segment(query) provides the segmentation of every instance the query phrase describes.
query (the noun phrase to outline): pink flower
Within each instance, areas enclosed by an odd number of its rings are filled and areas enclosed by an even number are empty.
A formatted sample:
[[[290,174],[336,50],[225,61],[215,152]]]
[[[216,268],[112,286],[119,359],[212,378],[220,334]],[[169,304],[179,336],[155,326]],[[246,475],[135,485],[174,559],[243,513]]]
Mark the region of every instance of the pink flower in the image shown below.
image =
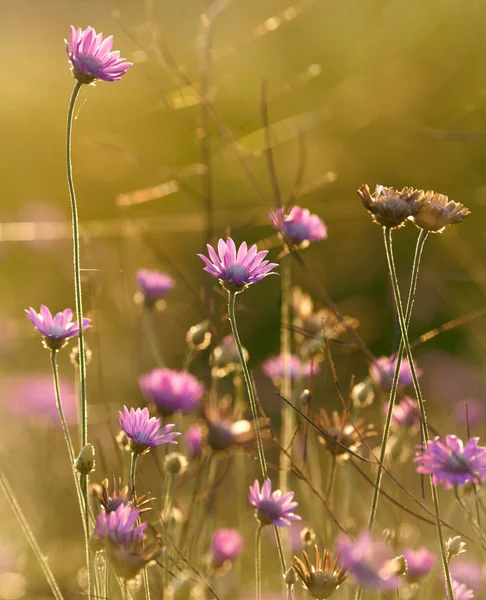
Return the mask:
[[[33,325],[35,330],[43,336],[45,347],[52,350],[58,350],[64,346],[69,338],[74,337],[79,335],[79,328],[78,323],[72,321],[73,314],[70,309],[66,309],[62,312],[58,313],[53,317],[50,311],[45,305],[41,305],[39,314],[31,307],[24,312]],[[83,318],[83,331],[91,326],[91,319]]]
[[[177,432],[171,432],[175,425],[173,424],[166,425],[162,427],[162,420],[154,417],[149,418],[149,413],[147,408],[139,409],[135,410],[131,407],[130,412],[125,405],[123,412],[119,412],[119,419],[120,425],[130,440],[130,445],[134,453],[141,454],[146,452],[151,448],[166,444],[176,444],[175,438],[181,434]]]
[[[259,522],[263,525],[290,526],[292,521],[302,520],[300,516],[294,514],[294,509],[298,506],[297,502],[293,501],[294,493],[288,492],[284,494],[279,490],[272,492],[271,480],[266,479],[263,484],[261,490],[258,480],[255,480],[249,491],[249,502],[256,510],[256,516]]]
[[[211,547],[212,563],[214,567],[218,568],[228,561],[232,562],[240,555],[243,549],[244,545],[243,539],[238,531],[234,529],[218,529],[213,535],[211,543]]]
[[[309,210],[298,206],[294,206],[287,215],[283,207],[277,209],[269,213],[269,218],[272,225],[286,237],[295,244],[308,243],[312,241],[324,240],[327,236],[327,229],[323,221],[316,214],[311,214]]]

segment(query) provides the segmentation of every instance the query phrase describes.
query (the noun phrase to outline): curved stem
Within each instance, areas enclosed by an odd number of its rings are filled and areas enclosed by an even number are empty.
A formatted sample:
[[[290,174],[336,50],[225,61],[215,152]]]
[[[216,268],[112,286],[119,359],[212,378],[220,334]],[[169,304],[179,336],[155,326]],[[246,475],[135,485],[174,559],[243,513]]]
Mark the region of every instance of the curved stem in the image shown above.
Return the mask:
[[[254,426],[258,449],[258,455],[262,474],[264,479],[268,479],[268,471],[263,446],[263,442],[260,429],[258,415],[256,397],[252,381],[245,358],[237,327],[235,313],[235,302],[236,292],[228,291],[228,317],[235,342],[238,352],[249,399],[251,412]],[[285,575],[286,569],[286,564],[279,532],[277,526],[274,526],[275,536],[283,575]]]
[[[87,430],[88,425],[86,383],[86,367],[83,325],[83,315],[80,258],[79,227],[77,206],[73,179],[71,154],[72,136],[72,127],[75,104],[82,84],[76,80],[71,96],[68,110],[67,121],[66,146],[66,157],[67,177],[71,206],[72,220],[75,297],[76,314],[79,331],[78,345],[79,349],[79,367],[81,410],[81,446],[83,447],[88,443]],[[80,477],[84,502],[85,514],[84,519],[87,538],[89,538],[89,483],[87,474]],[[90,557],[89,547],[87,547],[88,575],[88,600],[92,598],[91,590]]]
[[[390,228],[384,228],[385,249],[393,287],[402,338],[411,371],[415,392],[421,415],[424,444],[429,440],[427,419],[423,397],[418,379],[408,338],[407,325],[405,320],[393,255],[392,242],[392,234]],[[437,529],[443,567],[449,599],[454,600],[454,595],[451,577],[448,565],[447,552],[440,519],[440,509],[437,489],[430,477],[430,483],[435,515],[437,522]]]
[[[1,469],[0,471],[0,488],[3,492],[32,550],[44,574],[53,594],[55,600],[64,600],[61,592],[44,554],[41,550],[14,495],[9,483]]]
[[[133,501],[136,497],[136,471],[138,455],[134,452],[131,453],[130,468],[130,481],[131,495]],[[150,600],[150,590],[148,574],[146,566],[142,572],[144,585],[145,599]],[[140,524],[140,519],[138,519],[137,523]]]
[[[261,600],[261,595],[262,591],[261,586],[261,535],[263,527],[260,523],[257,526],[255,540],[255,565],[256,587],[256,599]]]

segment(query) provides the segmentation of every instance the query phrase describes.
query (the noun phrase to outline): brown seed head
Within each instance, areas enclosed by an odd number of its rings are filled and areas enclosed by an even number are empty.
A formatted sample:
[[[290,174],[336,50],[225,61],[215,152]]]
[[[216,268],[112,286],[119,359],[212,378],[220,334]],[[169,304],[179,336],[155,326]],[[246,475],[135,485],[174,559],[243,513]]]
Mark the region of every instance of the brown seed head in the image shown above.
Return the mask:
[[[364,206],[372,215],[374,221],[384,227],[391,228],[398,228],[404,225],[407,219],[415,215],[417,211],[417,202],[425,195],[423,191],[407,187],[399,191],[392,187],[388,187],[377,185],[374,194],[371,194],[368,185],[363,185],[358,189],[358,193],[362,200]]]
[[[416,226],[426,231],[435,233],[441,232],[449,225],[460,223],[463,220],[470,214],[470,210],[459,203],[453,201],[449,201],[447,196],[431,191],[427,191],[423,197],[417,204],[418,212],[413,216],[413,220]]]
[[[321,409],[317,422],[318,426],[331,438],[340,444],[333,443],[333,441],[323,436],[319,436],[319,440],[326,448],[330,453],[341,459],[348,459],[349,455],[343,446],[354,452],[359,451],[363,443],[362,441],[377,435],[372,424],[367,424],[363,418],[358,419],[354,423],[350,420],[348,411],[344,410],[341,415],[337,411],[333,411],[331,418],[324,409]]]
[[[332,565],[328,551],[324,549],[322,559],[316,544],[315,549],[316,558],[315,565],[312,564],[306,552],[303,552],[304,562],[295,556],[292,565],[311,597],[317,600],[325,600],[330,597],[336,591],[346,578],[346,570],[337,567],[337,558]]]

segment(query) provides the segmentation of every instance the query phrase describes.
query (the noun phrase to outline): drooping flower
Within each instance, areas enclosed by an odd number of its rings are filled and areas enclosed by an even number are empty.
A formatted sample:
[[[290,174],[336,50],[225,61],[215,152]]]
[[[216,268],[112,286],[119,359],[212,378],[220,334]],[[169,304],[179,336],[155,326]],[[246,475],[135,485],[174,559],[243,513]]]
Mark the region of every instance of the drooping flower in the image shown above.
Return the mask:
[[[436,485],[443,482],[446,489],[451,489],[456,485],[464,485],[469,482],[474,483],[479,483],[486,480],[486,447],[478,446],[479,438],[473,437],[464,445],[461,439],[454,435],[447,435],[444,440],[438,437],[433,440],[427,442],[425,451],[414,459],[418,464],[417,472],[432,475],[432,482]]]
[[[382,543],[373,541],[369,531],[363,531],[354,542],[344,534],[340,534],[336,541],[336,546],[342,566],[355,581],[358,585],[378,589],[393,589],[400,585],[400,578],[396,576],[392,552],[388,546]]]
[[[397,357],[395,356],[388,357],[382,356],[373,363],[370,368],[370,374],[375,382],[375,384],[385,390],[389,390],[392,384],[393,378],[397,363]],[[401,361],[398,383],[398,387],[405,387],[413,384],[413,379],[409,361],[406,358]],[[422,376],[423,371],[416,366],[414,361],[415,371],[418,377]]]
[[[139,269],[136,275],[137,281],[143,301],[148,307],[152,307],[158,302],[164,299],[167,294],[175,287],[175,282],[170,276],[155,270]]]
[[[448,197],[442,194],[431,191],[427,191],[421,199],[416,204],[418,210],[413,216],[413,221],[416,226],[428,232],[438,233],[443,232],[446,227],[453,224],[457,224],[464,220],[470,214],[470,210],[460,203],[449,201]]]
[[[418,426],[420,422],[420,413],[418,405],[416,401],[410,397],[406,396],[398,403],[393,408],[392,417],[392,421],[398,428],[409,429]],[[387,402],[384,408],[386,413],[389,405]]]
[[[218,568],[227,562],[232,562],[236,560],[243,550],[244,544],[243,538],[236,529],[218,529],[213,534],[211,542],[211,563],[214,568]]]
[[[35,330],[42,335],[44,339],[43,343],[46,348],[52,350],[58,350],[64,346],[70,338],[79,335],[79,328],[78,323],[72,321],[73,314],[70,309],[66,309],[62,312],[58,313],[53,317],[50,311],[45,305],[41,305],[39,314],[31,307],[24,312],[33,325]],[[91,320],[87,318],[83,318],[83,331],[91,326]]]
[[[308,378],[312,374],[316,375],[319,371],[319,365],[314,361],[309,361],[303,362],[295,355],[290,355],[289,359],[290,375],[292,381],[296,381],[300,378]],[[267,377],[271,378],[275,385],[279,385],[284,373],[284,359],[283,354],[279,354],[266,359],[262,365],[262,369]]]
[[[473,559],[468,558],[456,557],[450,563],[450,569],[451,577],[458,583],[462,583],[472,590],[478,595],[485,583],[486,572],[484,570],[484,563]]]
[[[123,412],[119,412],[119,421],[122,428],[128,437],[132,451],[137,454],[142,454],[155,447],[165,444],[176,444],[175,438],[181,434],[177,432],[172,432],[175,426],[173,423],[162,427],[162,419],[158,419],[154,417],[150,418],[148,408],[129,409],[124,405]]]
[[[405,225],[406,220],[418,213],[418,202],[424,195],[423,191],[407,187],[399,191],[392,187],[387,187],[380,185],[376,186],[374,194],[371,194],[368,185],[362,185],[358,190],[358,195],[360,196],[364,206],[371,214],[374,222],[388,228],[398,228]]]
[[[249,488],[249,502],[255,509],[255,515],[258,521],[263,525],[289,526],[292,521],[302,520],[300,516],[294,514],[294,509],[298,506],[297,502],[293,501],[294,493],[288,492],[284,494],[279,490],[272,491],[271,481],[267,478],[263,484],[261,490],[258,480],[255,480],[253,485]]]
[[[452,580],[452,589],[454,597],[454,600],[473,600],[475,596],[474,591],[468,588],[465,584]],[[447,600],[449,600],[449,596],[446,590]]]
[[[103,510],[98,515],[93,533],[91,537],[91,545],[93,549],[98,550],[109,545],[130,544],[135,542],[144,540],[146,537],[144,532],[148,526],[146,522],[136,525],[140,515],[140,511],[131,505],[121,504],[117,509],[108,513]]]
[[[242,243],[237,251],[233,240],[229,237],[225,243],[221,238],[218,243],[218,255],[211,245],[207,245],[209,259],[202,254],[198,254],[205,264],[204,270],[220,280],[220,284],[229,292],[240,292],[250,285],[257,282],[271,274],[276,274],[271,270],[279,265],[264,259],[269,251],[257,252],[257,246],[253,245],[248,249],[246,242]]]
[[[409,582],[414,583],[429,573],[436,561],[436,557],[432,554],[424,547],[422,547],[416,551],[409,549],[404,550],[403,555],[405,558],[407,563],[407,567],[406,577]]]
[[[202,449],[203,432],[200,426],[196,423],[188,427],[184,435],[184,443],[187,449],[190,456],[195,457],[200,456]]]
[[[303,550],[303,555],[305,563],[295,555],[292,565],[311,597],[320,600],[327,600],[336,591],[346,578],[346,570],[342,568],[338,567],[338,559],[335,559],[332,564],[328,550],[324,550],[321,558],[317,545],[315,547],[315,565],[311,563],[307,553]]]
[[[113,43],[113,36],[109,36],[103,40],[103,35],[98,33],[90,26],[83,30],[70,27],[70,41],[65,40],[66,49],[71,65],[73,76],[82,84],[90,84],[99,79],[104,81],[111,82],[119,80],[133,64],[120,57],[119,51],[111,51]]]
[[[164,416],[168,416],[176,412],[180,412],[186,414],[194,410],[199,404],[204,391],[204,385],[195,377],[187,371],[178,371],[166,368],[159,368],[153,370],[139,378],[139,386],[146,399],[154,403],[160,413]]]
[[[288,214],[285,214],[285,209],[281,207],[269,213],[270,222],[274,228],[278,230],[283,236],[287,238],[294,244],[298,245],[303,244],[307,245],[311,242],[325,239],[327,236],[327,229],[323,221],[316,214],[311,214],[309,210],[298,206],[293,206]]]

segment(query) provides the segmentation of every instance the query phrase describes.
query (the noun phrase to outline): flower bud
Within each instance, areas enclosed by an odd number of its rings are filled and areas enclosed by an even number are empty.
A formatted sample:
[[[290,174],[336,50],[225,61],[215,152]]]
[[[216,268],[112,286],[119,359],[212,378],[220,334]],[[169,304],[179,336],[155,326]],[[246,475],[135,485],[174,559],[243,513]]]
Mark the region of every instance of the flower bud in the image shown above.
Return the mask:
[[[354,386],[351,392],[351,397],[353,404],[356,408],[363,408],[371,405],[375,398],[375,394],[371,379],[367,377],[365,380],[359,383]]]
[[[180,453],[172,452],[165,457],[164,462],[164,467],[166,471],[170,473],[174,476],[183,475],[186,471],[188,466],[188,462],[186,457]]]
[[[89,443],[82,448],[80,453],[76,459],[74,463],[74,467],[80,474],[84,475],[88,475],[94,470],[95,466],[95,447]]]
[[[300,396],[300,402],[301,404],[305,404],[308,403],[311,397],[311,395],[310,390],[306,389],[304,389]]]
[[[186,341],[190,349],[203,350],[208,347],[211,341],[212,336],[211,331],[211,326],[210,321],[207,319],[196,325],[191,327],[188,331],[186,335]]]
[[[466,551],[465,546],[467,545],[462,540],[461,536],[456,536],[453,538],[449,538],[449,539],[446,545],[447,549],[448,557],[449,561],[453,557],[458,555]]]
[[[300,533],[300,537],[302,542],[305,546],[310,546],[314,544],[316,539],[316,535],[313,529],[307,527],[302,529]]]
[[[72,349],[69,356],[71,362],[75,368],[79,368],[79,347],[76,343]],[[92,352],[85,342],[84,344],[85,364],[87,366],[91,365],[92,357]]]
[[[284,576],[284,580],[287,587],[291,588],[297,583],[298,579],[297,573],[293,567],[294,566],[290,566],[288,570],[286,572]]]

